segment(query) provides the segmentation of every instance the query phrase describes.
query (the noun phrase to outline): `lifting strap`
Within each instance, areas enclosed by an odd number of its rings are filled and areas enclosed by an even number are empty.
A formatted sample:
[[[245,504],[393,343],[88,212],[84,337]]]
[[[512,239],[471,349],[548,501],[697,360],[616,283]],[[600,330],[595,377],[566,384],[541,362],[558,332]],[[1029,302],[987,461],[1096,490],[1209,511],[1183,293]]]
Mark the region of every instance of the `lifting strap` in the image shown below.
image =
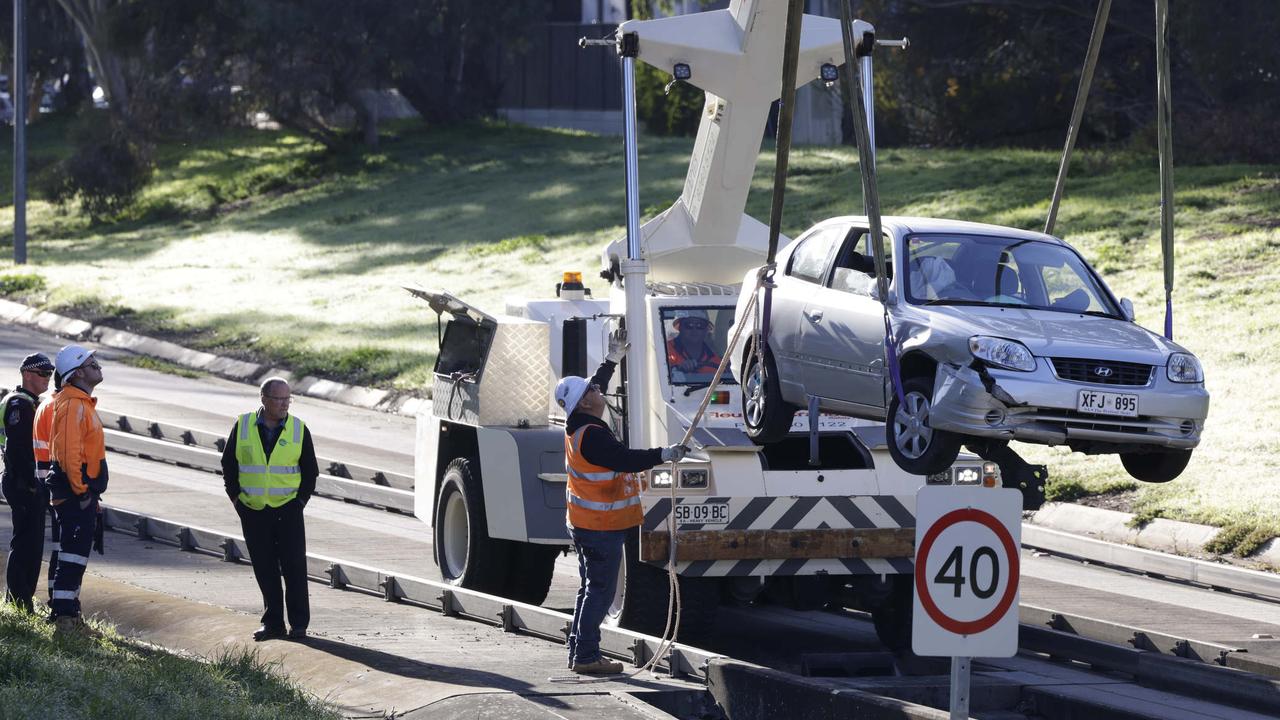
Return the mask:
[[[1045,234],[1052,235],[1055,227],[1058,211],[1075,143],[1077,139],[1082,118],[1110,11],[1111,0],[1100,0],[1091,34],[1090,41],[1080,79],[1069,125],[1067,136],[1044,229]]]
[[[1161,243],[1162,247],[1166,309],[1164,335],[1169,340],[1173,340],[1173,311],[1172,296],[1174,284],[1174,198],[1172,152],[1170,65],[1168,49],[1169,30],[1168,19],[1168,0],[1155,0],[1157,75],[1157,117],[1160,183],[1161,189]]]
[[[886,363],[894,393],[901,408],[905,408],[897,352],[897,341],[893,331],[889,308],[888,277],[874,159],[872,153],[867,109],[862,94],[859,90],[857,77],[858,67],[852,34],[852,15],[850,0],[841,0],[841,26],[846,70],[844,74],[846,100],[850,103],[859,155],[859,164],[865,213],[868,218],[870,241],[873,251],[878,295],[882,305],[885,336]]]

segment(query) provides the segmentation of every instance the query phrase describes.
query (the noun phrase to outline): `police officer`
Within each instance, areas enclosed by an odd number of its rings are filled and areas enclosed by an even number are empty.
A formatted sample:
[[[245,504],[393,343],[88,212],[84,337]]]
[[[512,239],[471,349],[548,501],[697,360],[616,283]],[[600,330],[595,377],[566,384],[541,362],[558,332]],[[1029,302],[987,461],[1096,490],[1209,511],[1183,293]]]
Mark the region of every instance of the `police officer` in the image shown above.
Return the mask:
[[[36,410],[40,403],[40,396],[47,388],[54,368],[48,357],[35,352],[25,358],[20,367],[22,383],[9,397],[3,407],[3,429],[0,433],[0,441],[5,467],[0,485],[12,514],[13,533],[6,568],[6,599],[28,612],[33,612],[33,598],[40,574],[45,528],[44,520],[49,508],[49,498],[45,486],[37,477],[32,435]]]
[[[254,641],[285,638],[285,608],[290,626],[286,637],[305,638],[310,617],[307,581],[305,532],[303,509],[314,491],[319,472],[311,435],[302,420],[288,413],[292,395],[287,381],[277,376],[265,380],[260,387],[261,408],[238,417],[224,448],[221,462],[225,489],[238,515],[265,607],[260,626],[253,634]],[[281,594],[281,577],[285,587]]]
[[[567,523],[579,560],[580,583],[568,643],[570,669],[577,674],[598,675],[622,672],[622,664],[603,658],[599,649],[600,625],[613,598],[627,533],[643,522],[639,482],[634,474],[665,462],[679,461],[689,451],[682,445],[640,450],[630,449],[618,441],[604,418],[608,407],[601,389],[607,387],[617,363],[624,357],[628,344],[620,330],[610,338],[609,354],[590,380],[572,375],[560,380],[554,398],[567,414],[565,446],[567,481]]]

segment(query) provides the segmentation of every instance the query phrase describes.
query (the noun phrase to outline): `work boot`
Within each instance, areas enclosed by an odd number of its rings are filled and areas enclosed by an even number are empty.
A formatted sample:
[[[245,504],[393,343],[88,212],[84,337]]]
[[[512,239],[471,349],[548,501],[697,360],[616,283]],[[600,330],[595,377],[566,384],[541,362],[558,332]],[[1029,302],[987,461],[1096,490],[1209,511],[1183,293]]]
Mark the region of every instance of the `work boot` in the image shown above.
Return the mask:
[[[258,642],[275,639],[282,639],[286,637],[286,630],[282,627],[271,627],[263,625],[253,632],[252,636],[254,641]]]
[[[623,672],[623,665],[619,662],[608,660],[603,657],[593,662],[585,663],[576,663],[570,668],[574,673],[588,675],[602,675],[619,674]]]
[[[82,617],[78,616],[60,616],[54,619],[55,629],[55,634],[60,635],[64,635],[73,633],[92,638],[102,637],[102,634],[84,621]]]
[[[288,638],[297,640],[300,639],[305,639],[307,636],[307,628],[303,627],[292,627],[288,632]]]

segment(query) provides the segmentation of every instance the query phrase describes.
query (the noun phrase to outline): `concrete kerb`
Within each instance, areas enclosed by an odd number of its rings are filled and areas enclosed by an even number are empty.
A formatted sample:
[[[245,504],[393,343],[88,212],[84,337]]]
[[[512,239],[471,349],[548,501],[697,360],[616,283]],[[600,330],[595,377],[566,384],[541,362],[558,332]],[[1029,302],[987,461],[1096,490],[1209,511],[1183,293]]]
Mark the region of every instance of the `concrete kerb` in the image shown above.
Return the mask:
[[[0,317],[12,323],[35,328],[77,341],[86,341],[155,358],[236,381],[255,383],[272,376],[285,377],[292,385],[293,392],[310,397],[412,417],[429,401],[406,392],[396,392],[346,384],[311,376],[297,377],[287,371],[262,364],[246,362],[191,349],[169,342],[118,329],[101,326],[38,309],[8,300],[0,299]]]
[[[1256,567],[1280,568],[1280,548],[1274,540],[1245,560],[1221,562],[1221,557],[1205,549],[1206,544],[1219,532],[1220,528],[1158,518],[1139,527],[1133,525],[1133,515],[1123,512],[1067,503],[1049,503],[1029,516],[1028,524],[1099,541],[1187,558],[1189,562],[1264,574],[1270,578],[1276,578],[1275,572],[1260,572]],[[1024,532],[1023,546],[1038,547],[1035,537]],[[1086,552],[1076,553],[1069,551],[1064,554],[1091,556]],[[1047,542],[1044,549],[1056,552]],[[1106,558],[1094,558],[1104,562]]]

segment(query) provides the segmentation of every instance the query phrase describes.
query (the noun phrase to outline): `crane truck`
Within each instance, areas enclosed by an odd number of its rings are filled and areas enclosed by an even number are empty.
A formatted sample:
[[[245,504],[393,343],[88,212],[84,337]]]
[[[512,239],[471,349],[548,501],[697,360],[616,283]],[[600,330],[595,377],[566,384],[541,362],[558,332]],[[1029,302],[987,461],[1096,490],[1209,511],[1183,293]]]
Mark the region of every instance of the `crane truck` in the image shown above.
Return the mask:
[[[447,582],[536,604],[546,599],[557,556],[571,546],[565,523],[564,415],[551,398],[558,377],[590,374],[606,354],[608,333],[625,327],[632,346],[609,389],[617,435],[634,448],[681,442],[713,376],[677,362],[670,343],[683,342],[681,326],[700,325],[712,354],[725,353],[744,272],[764,260],[768,227],[743,212],[770,110],[781,91],[786,4],[761,0],[733,0],[727,9],[621,24],[613,42],[622,61],[628,232],[601,253],[602,277],[610,283],[607,297],[590,297],[577,273],[565,273],[554,298],[509,298],[500,313],[482,309],[445,291],[411,288],[438,316],[442,326],[429,410],[417,417],[414,514],[433,529],[435,561]],[[894,649],[909,646],[915,493],[925,483],[1001,486],[999,465],[966,455],[948,470],[926,478],[905,473],[889,458],[883,425],[832,415],[810,418],[798,412],[790,436],[760,447],[744,435],[738,384],[729,375],[714,390],[693,436],[697,451],[677,464],[648,472],[642,496],[645,522],[629,538],[608,622],[655,634],[665,627],[669,589],[666,574],[673,540],[683,608],[680,637],[691,638],[710,628],[723,597],[746,603],[762,594],[797,607],[819,608],[837,592],[842,602],[871,612],[881,638]],[[668,209],[640,226],[637,179],[634,63],[637,58],[705,91],[706,100],[682,194]],[[844,62],[841,25],[834,19],[804,15],[796,86],[831,76]],[[869,97],[874,27],[855,21],[864,94]],[[675,537],[666,529],[673,513]]]

